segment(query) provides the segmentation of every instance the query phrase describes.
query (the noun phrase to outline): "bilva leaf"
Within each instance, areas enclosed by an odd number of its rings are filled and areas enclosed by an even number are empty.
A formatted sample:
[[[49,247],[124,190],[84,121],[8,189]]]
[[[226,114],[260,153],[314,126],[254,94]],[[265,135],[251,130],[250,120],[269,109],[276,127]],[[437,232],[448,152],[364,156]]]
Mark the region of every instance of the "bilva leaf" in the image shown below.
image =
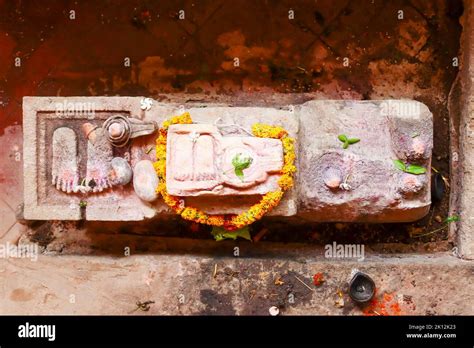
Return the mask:
[[[400,160],[394,160],[393,162],[396,168],[400,170],[405,172],[406,171],[406,167],[404,163]]]
[[[424,167],[417,165],[410,164],[406,166],[406,170],[404,170],[408,173],[418,175],[426,173],[426,169]]]
[[[346,143],[348,140],[346,135],[342,134],[338,136],[338,138],[341,142]]]
[[[211,232],[211,233],[216,241],[221,241],[225,239],[229,239],[236,240],[238,237],[252,241],[249,230],[248,226],[246,226],[238,230],[234,231],[229,231],[221,227],[214,226]]]
[[[338,138],[342,143],[343,141],[343,149],[347,149],[349,146],[350,145],[354,144],[360,141],[360,139],[358,138],[349,138],[344,134],[342,134],[338,136]]]
[[[416,175],[418,175],[426,173],[426,168],[423,167],[418,165],[410,164],[406,165],[403,161],[396,159],[398,160],[393,160],[393,162],[396,168],[404,172]]]
[[[244,177],[243,170],[249,167],[253,161],[252,157],[247,156],[247,157],[242,156],[242,154],[238,153],[240,154],[235,155],[232,160],[232,164],[234,167],[235,174],[239,179],[243,181]]]
[[[350,144],[351,144],[351,145],[356,143],[360,141],[360,139],[358,138],[350,138],[346,141]]]

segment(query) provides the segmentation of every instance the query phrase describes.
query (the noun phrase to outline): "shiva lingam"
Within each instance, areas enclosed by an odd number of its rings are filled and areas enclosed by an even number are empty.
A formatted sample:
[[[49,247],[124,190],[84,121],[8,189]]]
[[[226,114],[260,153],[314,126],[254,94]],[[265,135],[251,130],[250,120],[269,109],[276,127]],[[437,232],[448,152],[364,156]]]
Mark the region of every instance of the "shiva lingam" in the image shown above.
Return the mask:
[[[138,119],[130,118],[119,115],[115,115],[108,118],[103,124],[102,128],[106,131],[107,140],[116,147],[124,147],[128,143],[130,139],[154,133],[159,128],[155,122],[145,122]]]

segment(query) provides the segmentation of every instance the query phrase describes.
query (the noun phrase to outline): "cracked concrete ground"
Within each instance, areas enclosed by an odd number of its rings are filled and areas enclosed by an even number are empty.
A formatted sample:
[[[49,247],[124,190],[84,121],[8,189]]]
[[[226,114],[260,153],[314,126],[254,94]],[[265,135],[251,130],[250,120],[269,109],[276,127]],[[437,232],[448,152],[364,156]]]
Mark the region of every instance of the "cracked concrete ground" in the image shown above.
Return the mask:
[[[0,313],[5,314],[118,314],[144,315],[162,314],[210,315],[267,315],[270,306],[278,306],[282,315],[377,315],[384,311],[388,315],[467,315],[473,313],[474,267],[470,262],[461,262],[450,255],[439,255],[428,258],[417,257],[389,258],[371,257],[363,262],[340,261],[336,262],[314,258],[248,258],[244,254],[239,257],[225,257],[178,255],[139,255],[117,258],[101,256],[41,256],[36,263],[26,259],[0,260],[0,276],[7,280],[0,288]],[[364,309],[354,305],[347,295],[347,281],[350,273],[355,267],[372,275],[377,287],[376,303]],[[312,276],[319,271],[324,274],[325,281],[319,288],[313,285]],[[343,291],[344,306],[340,309],[335,304],[339,290]],[[153,301],[146,311],[137,308],[137,302]]]

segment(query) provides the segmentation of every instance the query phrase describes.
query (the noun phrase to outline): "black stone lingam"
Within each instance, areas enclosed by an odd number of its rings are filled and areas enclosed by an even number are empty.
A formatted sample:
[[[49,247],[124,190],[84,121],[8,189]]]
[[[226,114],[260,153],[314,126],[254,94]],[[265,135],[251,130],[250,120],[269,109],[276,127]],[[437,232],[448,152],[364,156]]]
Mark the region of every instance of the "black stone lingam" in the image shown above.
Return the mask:
[[[375,293],[375,284],[373,280],[366,274],[361,272],[357,272],[353,277],[350,282],[349,289],[349,294],[352,300],[360,304],[364,304],[370,301],[373,297]]]

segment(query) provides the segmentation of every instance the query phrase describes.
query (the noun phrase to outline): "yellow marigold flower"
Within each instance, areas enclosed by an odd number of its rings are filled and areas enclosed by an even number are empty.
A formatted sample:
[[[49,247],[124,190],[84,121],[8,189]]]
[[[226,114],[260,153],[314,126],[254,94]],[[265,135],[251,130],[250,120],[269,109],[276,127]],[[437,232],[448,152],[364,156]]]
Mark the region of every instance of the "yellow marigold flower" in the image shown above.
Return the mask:
[[[292,165],[296,158],[296,157],[294,153],[286,153],[284,156],[284,163],[287,164]]]
[[[190,207],[185,207],[181,214],[182,218],[186,219],[187,220],[193,220],[198,214],[198,213],[197,209]]]
[[[292,164],[285,164],[282,169],[282,173],[287,175],[291,175],[295,173],[296,171],[296,166],[295,166]]]
[[[224,216],[222,215],[209,215],[206,223],[213,226],[222,226],[224,223]]]
[[[161,144],[156,146],[156,158],[158,159],[162,159],[162,158],[166,159],[166,145]]]
[[[160,135],[156,140],[156,145],[165,145],[166,147],[167,137],[165,136]]]
[[[278,181],[278,184],[282,190],[287,190],[293,186],[293,180],[290,176],[285,174],[280,177]]]
[[[160,165],[160,166],[155,167],[155,170],[158,176],[158,177],[163,178],[165,175],[166,171],[166,167],[164,165]]]
[[[283,147],[291,150],[294,148],[294,138],[290,137],[287,136],[282,139]]]
[[[175,116],[174,115],[171,119],[163,121],[162,127],[165,131],[166,130],[168,129],[170,125],[177,124],[188,124],[192,123],[192,120],[190,115],[189,112],[186,112],[181,115]]]

